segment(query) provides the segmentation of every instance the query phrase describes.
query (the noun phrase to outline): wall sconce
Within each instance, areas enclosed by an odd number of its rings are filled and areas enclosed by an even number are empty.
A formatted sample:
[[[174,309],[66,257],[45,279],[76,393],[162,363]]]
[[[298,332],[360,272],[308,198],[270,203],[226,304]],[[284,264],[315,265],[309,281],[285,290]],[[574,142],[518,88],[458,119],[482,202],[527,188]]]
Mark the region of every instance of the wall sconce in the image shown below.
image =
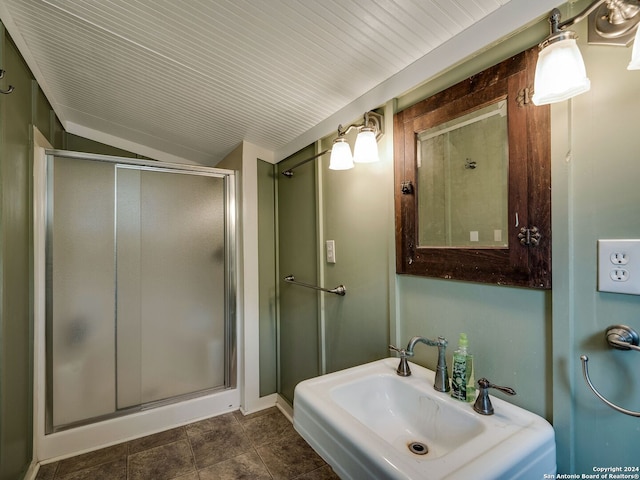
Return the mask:
[[[329,169],[336,170],[344,170],[354,168],[354,163],[369,163],[379,161],[377,142],[382,135],[382,115],[372,112],[367,112],[364,115],[364,123],[359,125],[353,124],[345,128],[341,125],[338,126],[338,137],[334,140],[332,148]],[[345,137],[345,135],[355,128],[359,129],[355,144],[353,156],[351,153],[351,149]]]
[[[379,161],[378,149],[377,143],[383,135],[383,115],[371,111],[364,113],[364,119],[362,124],[352,124],[345,128],[341,125],[338,126],[338,136],[333,143],[332,148],[319,153],[298,163],[282,173],[285,177],[292,177],[294,169],[308,162],[328,153],[331,153],[329,169],[336,170],[345,170],[353,168],[355,163],[369,163]],[[353,156],[351,149],[345,135],[354,129],[360,130],[356,138]]]
[[[588,17],[589,18],[588,43],[593,44],[618,45],[626,46],[631,40],[640,20],[640,4],[635,0],[595,0],[581,13],[561,23],[561,12],[557,9],[552,10],[549,17],[550,27],[550,35],[539,45],[540,51],[535,74],[533,104],[542,105],[563,101],[590,90],[590,85],[582,56],[576,42],[576,32],[564,29]],[[632,59],[627,69],[640,69],[640,36],[636,34],[633,48]]]

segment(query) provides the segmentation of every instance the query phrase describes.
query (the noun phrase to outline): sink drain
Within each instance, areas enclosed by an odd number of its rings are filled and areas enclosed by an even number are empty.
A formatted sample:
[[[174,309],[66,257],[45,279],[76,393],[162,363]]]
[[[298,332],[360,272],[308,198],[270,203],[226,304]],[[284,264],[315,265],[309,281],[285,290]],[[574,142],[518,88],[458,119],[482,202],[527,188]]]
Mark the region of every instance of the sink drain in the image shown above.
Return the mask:
[[[428,448],[426,444],[419,442],[412,442],[408,444],[408,446],[409,450],[413,453],[417,455],[424,455],[428,453]]]

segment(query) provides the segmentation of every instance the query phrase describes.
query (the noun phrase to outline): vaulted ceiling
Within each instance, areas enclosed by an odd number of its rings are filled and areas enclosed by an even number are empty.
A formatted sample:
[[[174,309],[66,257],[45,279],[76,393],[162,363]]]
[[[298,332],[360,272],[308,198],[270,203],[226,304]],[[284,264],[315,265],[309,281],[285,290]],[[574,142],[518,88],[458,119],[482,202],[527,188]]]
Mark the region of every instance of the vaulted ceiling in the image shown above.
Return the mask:
[[[142,154],[157,151],[198,163],[213,165],[244,140],[274,152],[276,161],[328,133],[340,123],[348,123],[367,110],[372,109],[542,15],[562,1],[532,0],[0,0],[0,16],[67,131],[119,145]]]

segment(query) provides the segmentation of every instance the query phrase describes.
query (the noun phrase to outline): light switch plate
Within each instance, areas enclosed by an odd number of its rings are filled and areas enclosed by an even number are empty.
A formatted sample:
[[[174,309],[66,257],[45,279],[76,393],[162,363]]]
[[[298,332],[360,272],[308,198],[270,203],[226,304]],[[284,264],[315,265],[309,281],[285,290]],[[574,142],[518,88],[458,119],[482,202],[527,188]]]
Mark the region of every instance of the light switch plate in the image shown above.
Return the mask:
[[[598,291],[617,293],[640,295],[640,239],[626,239],[620,240],[606,239],[598,240]]]
[[[335,241],[333,240],[327,240],[326,243],[326,259],[327,263],[335,264],[336,263],[335,252]]]

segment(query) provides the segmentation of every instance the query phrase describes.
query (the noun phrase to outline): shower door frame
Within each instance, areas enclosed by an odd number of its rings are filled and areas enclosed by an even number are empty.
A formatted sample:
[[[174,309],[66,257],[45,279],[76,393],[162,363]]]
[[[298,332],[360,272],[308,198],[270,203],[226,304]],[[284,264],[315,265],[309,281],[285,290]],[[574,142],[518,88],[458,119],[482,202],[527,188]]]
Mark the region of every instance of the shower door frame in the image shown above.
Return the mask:
[[[197,175],[222,178],[224,182],[225,218],[224,224],[225,250],[225,284],[224,385],[153,401],[121,409],[108,414],[59,426],[53,426],[53,385],[51,331],[51,296],[48,291],[50,283],[44,282],[45,291],[43,296],[45,301],[43,307],[45,330],[44,346],[45,380],[45,396],[44,429],[46,435],[100,422],[163,406],[201,397],[218,392],[237,388],[237,280],[236,276],[237,264],[237,216],[236,181],[235,172],[231,170],[184,164],[169,163],[152,160],[137,159],[63,150],[48,149],[45,151],[43,208],[45,241],[44,245],[45,275],[50,276],[49,267],[52,261],[51,238],[53,221],[52,182],[52,170],[54,157],[112,163],[116,169],[119,164],[126,168],[138,168],[142,171],[151,171],[178,174]],[[117,318],[114,318],[114,328],[117,328]]]

